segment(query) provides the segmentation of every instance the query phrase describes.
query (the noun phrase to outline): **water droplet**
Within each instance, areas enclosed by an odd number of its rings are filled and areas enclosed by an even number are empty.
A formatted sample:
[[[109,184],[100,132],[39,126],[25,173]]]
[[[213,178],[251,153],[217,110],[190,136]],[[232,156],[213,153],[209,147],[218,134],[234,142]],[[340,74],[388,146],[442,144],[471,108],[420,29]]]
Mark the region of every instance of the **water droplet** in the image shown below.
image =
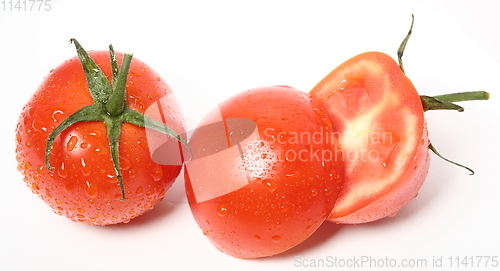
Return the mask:
[[[62,121],[62,114],[64,114],[64,112],[60,110],[57,110],[52,113],[52,118],[54,122],[58,122]]]
[[[88,196],[94,198],[98,195],[98,190],[96,186],[91,183],[87,181],[86,180],[85,190]]]
[[[263,179],[259,177],[255,177],[254,179],[253,177],[253,182],[261,182],[262,180]]]
[[[23,166],[24,169],[28,171],[31,170],[32,166],[30,162],[25,162]]]
[[[151,176],[152,176],[154,181],[158,181],[162,179],[163,175],[163,170],[159,167],[157,166],[151,170],[150,175]]]
[[[35,119],[33,121],[32,126],[34,130],[39,132],[41,131],[46,132],[47,130],[47,129],[44,125],[44,123],[40,121],[36,116]]]
[[[95,152],[99,155],[103,155],[108,153],[108,149],[104,147],[97,147],[95,150]]]
[[[130,160],[124,157],[120,157],[120,166],[122,170],[127,170],[131,167],[131,163]]]
[[[81,208],[78,208],[77,211],[81,214],[85,213],[85,210]]]
[[[228,210],[226,206],[224,205],[219,205],[217,209],[217,214],[222,217],[227,215],[228,214]]]
[[[90,166],[91,165],[86,164],[85,160],[82,156],[81,161],[81,167],[82,165],[81,170],[83,175],[87,177],[91,175],[92,170]]]
[[[76,136],[72,136],[67,143],[66,147],[67,151],[72,151],[75,147],[78,141],[78,138]]]
[[[264,179],[262,182],[262,183],[270,192],[274,192],[278,187],[276,183],[273,180],[269,179]]]
[[[261,241],[262,239],[259,235],[255,235],[254,238],[256,241]]]
[[[35,191],[33,192],[40,190],[40,188],[37,182],[35,182],[31,184],[31,189]]]
[[[80,144],[80,148],[85,149],[88,147],[88,143],[84,142]]]
[[[318,193],[317,189],[312,189],[311,192],[312,196],[317,196],[318,194]]]
[[[207,230],[203,231],[203,233],[206,237],[209,233],[209,231],[205,231]]]
[[[329,188],[327,188],[329,187],[325,188],[324,192],[325,190],[325,195],[328,196],[332,194],[334,192]]]
[[[40,165],[37,169],[37,173],[39,174],[43,174],[44,170],[44,166],[42,165]]]
[[[271,237],[271,238],[274,243],[278,243],[280,242],[282,237],[278,235],[275,235]]]
[[[143,149],[148,150],[148,146],[147,141],[145,138],[140,138],[138,141],[138,143]]]
[[[16,141],[19,145],[21,143],[22,139],[22,138],[19,132],[17,132],[16,135]]]
[[[57,205],[61,205],[62,203],[59,199],[55,199],[55,202]]]
[[[91,132],[90,131],[89,135],[99,137],[102,135],[102,131],[100,130],[95,130]]]
[[[75,186],[75,183],[73,182],[66,182],[64,185],[65,190],[68,194],[72,194],[72,192]]]
[[[68,170],[63,162],[62,164],[61,162],[61,166],[58,168],[57,172],[58,176],[62,178],[66,178],[68,175]]]
[[[140,186],[136,189],[136,192],[135,193],[139,195],[143,193],[143,188],[144,187]]]

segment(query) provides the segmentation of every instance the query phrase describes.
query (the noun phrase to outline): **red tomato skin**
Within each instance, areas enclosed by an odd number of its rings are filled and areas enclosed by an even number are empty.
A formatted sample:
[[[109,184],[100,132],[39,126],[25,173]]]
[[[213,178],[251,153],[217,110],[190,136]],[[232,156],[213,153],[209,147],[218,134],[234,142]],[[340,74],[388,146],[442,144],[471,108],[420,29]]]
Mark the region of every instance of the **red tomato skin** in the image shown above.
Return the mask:
[[[224,166],[215,168],[209,165],[202,172],[214,171],[218,173],[228,169],[233,176],[247,175],[251,181],[243,187],[218,197],[199,202],[194,189],[210,182],[216,182],[223,186],[231,183],[215,178],[193,180],[188,162],[185,166],[186,194],[194,217],[203,232],[220,251],[238,258],[255,258],[271,256],[287,250],[305,240],[321,225],[331,212],[342,181],[342,161],[335,163],[323,163],[314,159],[302,159],[307,161],[293,161],[289,152],[289,160],[285,159],[286,150],[298,151],[310,148],[334,152],[338,150],[338,142],[324,142],[308,145],[305,140],[300,143],[292,143],[287,136],[294,132],[313,133],[322,129],[327,132],[333,129],[319,102],[304,93],[289,87],[275,86],[252,89],[239,94],[229,99],[220,105],[221,118],[246,118],[255,121],[258,128],[258,136],[240,147],[244,152],[244,160],[236,158],[226,162]],[[196,153],[201,146],[191,145],[192,141],[204,135],[195,131],[190,141],[190,145]],[[272,135],[266,134],[266,129],[273,129]],[[207,119],[214,117],[212,112]],[[205,120],[199,127],[204,126]]]
[[[329,118],[339,129],[341,148],[346,152],[354,153],[373,149],[377,153],[376,159],[346,159],[344,182],[338,200],[328,220],[338,223],[355,224],[368,222],[394,215],[412,199],[416,196],[427,175],[429,164],[427,131],[425,127],[422,104],[419,96],[413,85],[392,58],[385,54],[377,52],[369,52],[353,57],[336,68],[315,86],[310,94],[323,102],[324,106],[328,110]],[[390,133],[390,141],[374,143],[371,133],[381,134]],[[356,138],[363,133],[370,134],[367,138]]]
[[[53,209],[55,213],[68,217],[72,220],[93,225],[107,225],[127,222],[151,209],[161,200],[180,172],[181,165],[167,166],[158,164],[151,160],[145,129],[127,123],[123,124],[119,145],[120,162],[126,196],[125,201],[120,201],[121,194],[112,161],[105,125],[101,122],[81,122],[73,125],[60,134],[54,142],[51,152],[51,164],[55,170],[49,171],[45,165],[44,154],[48,136],[64,119],[83,107],[93,103],[79,59],[75,57],[66,61],[50,72],[22,110],[17,126],[16,149],[18,168],[22,173],[27,186]],[[127,103],[130,108],[142,113],[152,104],[164,96],[171,94],[171,90],[155,71],[134,57],[131,64],[127,86]],[[93,51],[88,53],[110,80],[111,74],[111,65],[108,51]],[[120,65],[124,54],[116,53]],[[178,115],[176,119],[183,123],[182,116]]]

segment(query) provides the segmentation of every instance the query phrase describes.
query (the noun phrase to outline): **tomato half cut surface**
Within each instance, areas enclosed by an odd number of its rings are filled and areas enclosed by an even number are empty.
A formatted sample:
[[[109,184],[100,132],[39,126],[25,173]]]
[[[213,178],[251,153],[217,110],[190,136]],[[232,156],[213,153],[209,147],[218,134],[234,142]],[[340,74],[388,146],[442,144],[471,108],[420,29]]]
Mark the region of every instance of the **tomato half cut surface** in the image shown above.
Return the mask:
[[[377,52],[367,52],[354,57],[337,67],[313,88],[310,94],[320,100],[327,111],[332,124],[339,129],[338,136],[345,164],[344,184],[329,220],[339,223],[363,223],[394,215],[415,196],[423,183],[429,167],[428,142],[421,99],[413,85],[393,59],[385,54]]]
[[[185,175],[187,196],[194,218],[203,232],[218,249],[232,256],[240,258],[255,258],[275,255],[289,249],[305,240],[322,224],[329,215],[333,207],[342,181],[343,167],[342,161],[326,163],[324,159],[332,160],[340,149],[336,141],[328,140],[326,136],[334,130],[320,102],[304,92],[286,86],[274,86],[253,89],[240,93],[222,103],[217,109],[210,113],[194,132],[189,142],[193,155],[193,160],[185,165]]]

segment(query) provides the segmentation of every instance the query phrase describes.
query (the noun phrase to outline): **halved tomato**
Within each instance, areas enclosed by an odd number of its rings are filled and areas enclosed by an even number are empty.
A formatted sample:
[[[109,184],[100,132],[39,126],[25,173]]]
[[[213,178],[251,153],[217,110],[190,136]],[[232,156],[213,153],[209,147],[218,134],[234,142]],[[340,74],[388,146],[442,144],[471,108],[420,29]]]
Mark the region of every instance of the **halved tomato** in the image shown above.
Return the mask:
[[[429,169],[428,141],[424,118],[424,111],[420,97],[413,85],[393,59],[385,54],[377,52],[367,52],[354,57],[337,67],[311,90],[310,94],[321,101],[328,112],[329,118],[338,131],[337,135],[340,143],[345,164],[344,183],[335,206],[328,219],[338,223],[363,223],[394,215],[416,195],[423,183]]]
[[[305,240],[329,217],[342,182],[343,163],[340,159],[338,142],[331,136],[336,130],[331,124],[320,102],[304,92],[286,86],[273,86],[253,89],[241,93],[227,100],[207,116],[194,132],[189,143],[193,153],[193,160],[185,165],[186,192],[193,215],[202,231],[218,249],[232,256],[242,258],[255,258],[275,255],[289,249]]]

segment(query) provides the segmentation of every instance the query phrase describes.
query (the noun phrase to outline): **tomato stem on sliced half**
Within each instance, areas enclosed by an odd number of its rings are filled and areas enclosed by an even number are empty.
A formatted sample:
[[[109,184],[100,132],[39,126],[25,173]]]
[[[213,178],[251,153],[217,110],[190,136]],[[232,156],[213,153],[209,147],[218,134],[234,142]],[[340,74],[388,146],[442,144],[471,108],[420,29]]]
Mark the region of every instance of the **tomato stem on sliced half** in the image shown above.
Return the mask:
[[[414,16],[412,13],[412,20],[410,28],[408,33],[400,45],[400,46],[397,51],[399,66],[403,73],[405,73],[403,64],[402,59],[406,45],[412,33],[412,31],[414,23]]]
[[[121,201],[125,200],[125,186],[123,182],[119,160],[119,140],[123,123],[130,123],[140,127],[151,129],[165,134],[174,138],[183,144],[191,154],[191,150],[186,142],[182,137],[169,127],[142,114],[128,107],[126,103],[126,83],[130,66],[133,58],[133,54],[124,54],[122,65],[119,69],[113,46],[109,45],[112,71],[112,80],[111,84],[106,76],[99,67],[75,39],[69,40],[74,44],[88,83],[89,91],[94,103],[94,104],[86,106],[74,113],[60,123],[51,133],[48,138],[45,151],[45,163],[47,168],[52,171],[53,169],[50,163],[50,154],[54,142],[59,134],[74,124],[79,122],[100,121],[104,122],[106,126],[112,160],[121,193]]]
[[[456,110],[459,112],[463,112],[464,108],[453,103],[457,102],[477,100],[489,100],[489,93],[484,91],[472,91],[470,92],[464,92],[440,95],[431,97],[433,96],[420,95],[421,101],[423,106],[424,112],[431,110]],[[402,72],[405,73],[402,58],[408,41],[412,33],[414,22],[414,16],[412,13],[412,20],[411,24],[410,29],[400,45],[397,51],[399,66]],[[462,167],[470,171],[472,173],[469,175],[474,175],[474,171],[470,168],[450,160],[442,156],[430,142],[428,148],[439,157],[444,160],[457,166]]]

